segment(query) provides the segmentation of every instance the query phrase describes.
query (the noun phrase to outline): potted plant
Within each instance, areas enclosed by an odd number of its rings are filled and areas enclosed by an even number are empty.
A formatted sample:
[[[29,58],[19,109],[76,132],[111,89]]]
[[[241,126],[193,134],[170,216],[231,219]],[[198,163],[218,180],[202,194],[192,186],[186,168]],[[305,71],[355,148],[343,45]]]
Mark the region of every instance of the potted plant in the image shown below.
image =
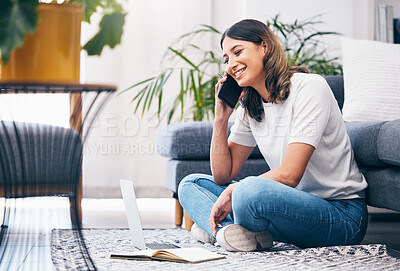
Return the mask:
[[[340,63],[338,63],[338,57],[331,58],[327,56],[327,49],[320,37],[331,35],[340,35],[339,33],[332,31],[320,31],[315,27],[324,23],[318,19],[319,15],[300,21],[296,20],[292,23],[284,23],[279,20],[279,14],[266,22],[267,26],[273,31],[280,41],[286,53],[286,56],[290,65],[305,66],[313,73],[324,75],[335,75],[342,74],[342,67]]]
[[[65,0],[60,3],[54,0],[50,3],[43,3],[39,0],[1,0],[0,5],[0,44],[2,68],[0,74],[0,79],[38,79],[53,80],[52,74],[61,74],[61,81],[79,81],[79,57],[81,49],[80,40],[80,26],[82,21],[89,23],[92,15],[97,12],[101,17],[99,25],[99,31],[82,47],[91,55],[100,55],[105,45],[113,48],[120,43],[126,13],[118,0]],[[53,50],[58,56],[50,56]],[[74,63],[69,65],[68,61],[72,59]],[[72,73],[65,78],[62,75]]]
[[[153,101],[157,100],[158,106],[157,111],[159,118],[167,114],[169,124],[178,111],[180,114],[179,121],[185,116],[191,116],[194,121],[210,120],[214,119],[215,91],[215,85],[219,79],[218,73],[223,75],[224,67],[220,51],[202,48],[196,42],[204,39],[204,34],[221,36],[221,32],[211,26],[201,25],[193,31],[179,37],[172,45],[168,47],[162,61],[162,69],[154,75],[139,82],[124,90],[121,94],[128,91],[137,90],[132,100],[135,105],[135,114],[142,107],[142,114],[149,109]],[[292,23],[284,23],[279,20],[279,15],[265,22],[279,38],[284,49],[290,65],[306,66],[311,72],[325,75],[342,74],[341,65],[336,62],[337,58],[328,58],[324,44],[318,37],[329,35],[339,35],[335,32],[323,32],[316,30],[315,26],[320,25],[321,21],[316,20],[317,16],[305,20]],[[180,82],[180,91],[175,97],[172,103],[168,104],[166,109],[162,107],[164,89],[167,82],[173,73],[179,74]]]
[[[215,95],[215,85],[219,79],[218,73],[221,72],[224,66],[220,53],[212,49],[205,49],[197,44],[205,37],[210,38],[213,36],[220,37],[221,33],[216,29],[207,25],[199,25],[196,29],[177,38],[167,49],[161,61],[162,69],[154,75],[141,81],[122,91],[120,94],[132,90],[138,90],[131,102],[136,103],[134,112],[137,113],[141,104],[143,113],[149,109],[154,100],[158,100],[158,117],[168,116],[168,124],[176,114],[176,112],[180,112],[180,119],[181,121],[188,111],[193,115],[193,120],[213,119],[214,115]],[[166,108],[162,106],[164,87],[173,73],[175,73],[179,75],[180,89],[179,94],[173,98],[172,104]],[[189,108],[184,107],[188,101],[190,103]]]

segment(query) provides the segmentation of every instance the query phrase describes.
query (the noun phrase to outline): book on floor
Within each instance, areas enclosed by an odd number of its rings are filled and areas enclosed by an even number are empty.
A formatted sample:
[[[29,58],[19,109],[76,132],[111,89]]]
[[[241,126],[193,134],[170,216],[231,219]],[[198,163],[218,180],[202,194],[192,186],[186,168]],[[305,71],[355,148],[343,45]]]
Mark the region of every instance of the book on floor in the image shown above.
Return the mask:
[[[112,253],[110,257],[112,259],[142,260],[152,261],[150,260],[167,261],[187,263],[197,263],[225,258],[225,256],[216,253],[203,248],[195,247],[189,248],[164,249],[158,250],[144,250],[126,253]]]

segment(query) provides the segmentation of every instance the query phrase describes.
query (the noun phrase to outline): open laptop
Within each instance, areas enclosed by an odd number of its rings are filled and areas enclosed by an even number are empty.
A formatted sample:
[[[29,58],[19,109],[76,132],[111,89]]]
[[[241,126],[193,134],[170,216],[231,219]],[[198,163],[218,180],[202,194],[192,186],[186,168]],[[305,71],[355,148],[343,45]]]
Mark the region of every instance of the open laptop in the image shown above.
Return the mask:
[[[145,243],[143,233],[139,212],[137,204],[133,181],[120,179],[121,190],[124,202],[125,209],[132,241],[133,245],[137,248],[141,250],[150,249],[163,249],[178,248],[180,247],[171,243]]]

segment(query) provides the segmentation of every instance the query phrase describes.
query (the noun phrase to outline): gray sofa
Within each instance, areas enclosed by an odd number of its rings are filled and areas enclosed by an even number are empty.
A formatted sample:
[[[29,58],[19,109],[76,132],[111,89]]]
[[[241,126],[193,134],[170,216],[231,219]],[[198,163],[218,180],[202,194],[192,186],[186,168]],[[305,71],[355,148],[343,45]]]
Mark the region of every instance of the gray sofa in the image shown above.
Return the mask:
[[[346,123],[346,127],[350,137],[356,160],[368,183],[367,200],[370,206],[400,211],[400,119],[386,122],[362,123],[354,122]],[[171,124],[160,129],[157,136],[158,153],[171,159],[167,162],[166,187],[175,193],[173,197],[177,198],[177,188],[182,178],[191,173],[203,173],[210,174],[209,154],[213,122],[188,122]],[[245,164],[237,178],[240,179],[250,175],[258,175],[270,169],[256,147],[250,157]],[[344,99],[343,76],[325,76],[326,79],[332,90],[341,110]]]

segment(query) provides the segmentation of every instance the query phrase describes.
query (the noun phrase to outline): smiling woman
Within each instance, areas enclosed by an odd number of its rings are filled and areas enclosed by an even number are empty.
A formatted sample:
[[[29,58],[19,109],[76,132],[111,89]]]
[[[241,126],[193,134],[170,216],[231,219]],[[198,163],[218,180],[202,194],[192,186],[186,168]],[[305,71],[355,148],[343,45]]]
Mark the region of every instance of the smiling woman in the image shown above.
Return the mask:
[[[215,119],[213,123],[210,157],[212,176],[203,174],[190,174],[179,183],[178,194],[181,205],[199,227],[194,227],[193,237],[203,242],[214,241],[213,236],[224,249],[231,251],[252,251],[269,249],[275,240],[306,247],[359,244],[365,235],[367,224],[367,210],[365,200],[366,181],[355,162],[350,143],[338,105],[328,84],[322,76],[308,73],[306,68],[289,65],[278,39],[266,25],[259,21],[247,19],[236,23],[225,31],[220,42],[226,64],[226,73],[234,77],[238,84],[245,88],[244,107],[237,109],[235,122],[228,137],[228,122],[233,110],[217,98],[215,102]],[[271,169],[258,176],[254,173],[240,181],[235,180],[256,145]],[[217,93],[227,78],[222,78],[215,87]]]
[[[244,104],[248,110],[249,115],[259,121],[261,121],[262,108],[259,106],[262,99],[267,102],[282,102],[288,97],[290,89],[290,78],[294,72],[308,72],[306,68],[295,66],[289,66],[283,49],[278,39],[264,23],[253,27],[254,20],[244,20],[242,24],[234,25],[223,33],[220,43],[221,47],[224,52],[224,60],[227,65],[227,72],[236,77],[237,74],[233,74],[243,69],[247,69],[247,66],[239,66],[241,59],[246,59],[254,70],[246,73],[259,75],[259,78],[249,78],[249,75],[237,79],[240,86],[246,86],[246,94],[243,99]],[[264,88],[263,94],[258,95],[255,94],[255,88]],[[229,54],[239,63],[229,63]],[[263,35],[256,35],[261,31]],[[275,78],[279,78],[279,80],[272,80]]]

